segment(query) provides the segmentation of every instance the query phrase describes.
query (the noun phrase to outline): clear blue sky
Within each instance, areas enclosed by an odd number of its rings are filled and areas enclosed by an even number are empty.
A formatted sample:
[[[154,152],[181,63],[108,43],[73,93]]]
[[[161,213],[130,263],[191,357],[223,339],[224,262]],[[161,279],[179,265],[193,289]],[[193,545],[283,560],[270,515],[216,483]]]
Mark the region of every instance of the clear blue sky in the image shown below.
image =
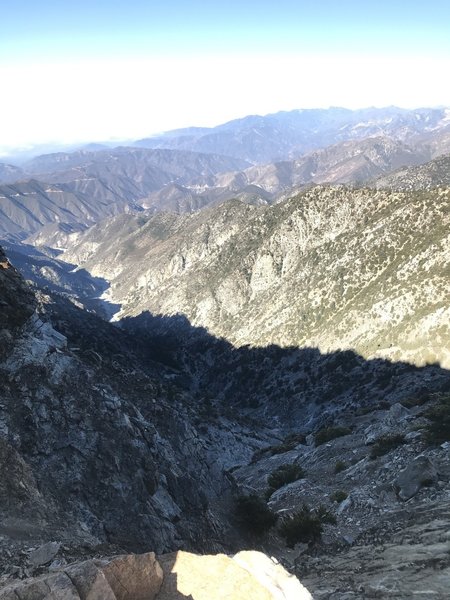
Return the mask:
[[[4,145],[27,144],[27,129],[30,143],[59,138],[98,139],[109,132],[109,137],[140,137],[161,129],[194,124],[207,125],[247,114],[311,106],[400,104],[412,106],[450,104],[450,1],[321,0],[311,1],[278,0],[253,2],[229,0],[223,2],[118,0],[0,0],[0,75],[3,82],[0,103],[0,127]],[[105,113],[106,101],[115,106]],[[71,132],[67,117],[74,123]]]
[[[8,55],[26,55],[31,52],[47,56],[56,53],[71,54],[131,54],[136,51],[164,52],[220,50],[317,49],[334,49],[356,51],[391,50],[407,52],[420,50],[426,52],[450,50],[450,2],[446,0],[432,0],[427,2],[414,0],[367,1],[361,0],[324,0],[312,1],[278,0],[251,2],[243,0],[226,0],[222,2],[182,0],[151,1],[139,0],[15,0],[9,2],[2,0],[0,30],[0,53]]]

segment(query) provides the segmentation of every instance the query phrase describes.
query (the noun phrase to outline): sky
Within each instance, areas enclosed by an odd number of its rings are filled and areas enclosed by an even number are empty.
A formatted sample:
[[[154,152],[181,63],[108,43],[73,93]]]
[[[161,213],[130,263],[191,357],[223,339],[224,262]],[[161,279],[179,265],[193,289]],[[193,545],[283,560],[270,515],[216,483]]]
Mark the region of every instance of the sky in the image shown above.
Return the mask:
[[[285,110],[342,106],[349,108],[395,105],[407,108],[426,106],[450,106],[450,1],[322,0],[318,2],[298,0],[223,1],[141,0],[0,0],[0,156],[42,143],[68,144],[99,141],[139,139],[166,130],[188,126],[211,126],[250,114],[264,114]]]

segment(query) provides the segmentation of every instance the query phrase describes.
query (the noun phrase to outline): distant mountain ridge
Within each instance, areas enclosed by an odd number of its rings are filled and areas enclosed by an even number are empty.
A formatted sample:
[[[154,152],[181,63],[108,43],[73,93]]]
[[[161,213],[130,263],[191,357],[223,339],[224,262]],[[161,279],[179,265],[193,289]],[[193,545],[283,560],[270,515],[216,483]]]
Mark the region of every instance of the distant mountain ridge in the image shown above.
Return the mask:
[[[450,128],[450,110],[446,108],[431,109],[427,108],[412,110],[393,107],[354,110],[340,108],[318,109],[303,109],[260,116],[255,115],[237,119],[210,129],[194,128],[169,132],[165,134],[137,141],[134,145],[150,148],[175,148],[218,153],[242,158],[248,161],[259,164],[296,158],[305,153],[344,141],[376,136],[386,136],[398,140],[407,142],[438,130]]]
[[[133,148],[119,148],[112,151],[61,153],[37,157],[25,165],[20,172],[22,181],[0,186],[0,236],[6,238],[21,239],[51,223],[87,226],[104,218],[129,210],[141,210],[137,200],[173,181],[186,182],[199,175],[210,176],[216,172],[245,167],[249,164],[239,159],[174,150],[149,150]]]

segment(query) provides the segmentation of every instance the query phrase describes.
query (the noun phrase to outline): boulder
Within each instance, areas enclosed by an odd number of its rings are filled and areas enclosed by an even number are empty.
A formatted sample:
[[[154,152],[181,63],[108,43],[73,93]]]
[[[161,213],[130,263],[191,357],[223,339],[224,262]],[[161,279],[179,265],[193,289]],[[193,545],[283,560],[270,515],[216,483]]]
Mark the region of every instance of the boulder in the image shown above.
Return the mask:
[[[156,600],[173,600],[190,598],[194,600],[311,600],[311,595],[300,583],[297,578],[291,575],[279,564],[262,553],[253,551],[243,551],[232,557],[221,554],[210,556],[201,556],[181,551],[174,554],[158,557],[164,572],[164,581]]]
[[[271,558],[260,552],[252,551],[241,551],[233,557],[233,560],[253,575],[259,583],[260,583],[271,592],[273,599],[280,600],[287,600],[292,598],[294,600],[312,600],[312,596],[296,577],[288,573],[275,559]]]
[[[0,600],[135,600],[154,600],[161,586],[163,576],[161,568],[155,558],[154,552],[140,555],[126,555],[100,560],[90,560],[66,566],[58,572],[12,584],[0,590]]]
[[[61,544],[57,542],[49,542],[34,550],[30,553],[29,558],[31,564],[36,567],[48,563],[55,557],[58,552],[60,548]]]
[[[163,578],[163,572],[153,553],[148,553],[140,555],[133,554],[121,556],[109,561],[103,566],[99,567],[112,589],[117,600],[153,600],[156,596],[161,586]]]
[[[429,458],[421,454],[413,460],[406,468],[402,470],[394,481],[394,485],[399,497],[403,500],[408,500],[418,493],[421,487],[427,485],[437,482],[438,476],[436,468]]]

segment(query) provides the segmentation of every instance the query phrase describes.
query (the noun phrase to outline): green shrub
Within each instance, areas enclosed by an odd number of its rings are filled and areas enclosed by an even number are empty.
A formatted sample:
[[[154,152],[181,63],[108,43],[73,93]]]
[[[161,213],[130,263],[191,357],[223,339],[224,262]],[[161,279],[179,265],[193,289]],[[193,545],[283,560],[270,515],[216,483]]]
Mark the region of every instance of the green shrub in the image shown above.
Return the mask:
[[[333,492],[330,496],[330,500],[334,501],[335,502],[340,503],[345,500],[348,496],[348,494],[342,490],[340,490]]]
[[[328,523],[326,524],[336,525],[337,521],[335,515],[326,509],[323,505],[319,505],[319,506],[315,511],[316,514],[319,519],[322,523]]]
[[[372,459],[382,456],[401,445],[405,442],[403,434],[395,434],[382,436],[376,440],[371,450],[370,455]]]
[[[269,490],[272,490],[272,492],[286,485],[304,477],[304,471],[299,465],[295,464],[289,464],[285,465],[282,465],[273,471],[268,478]]]
[[[433,445],[437,445],[450,440],[450,394],[448,394],[439,396],[438,404],[427,410],[424,414],[430,421],[426,428],[425,439],[428,444]]]
[[[351,429],[347,427],[339,426],[334,427],[329,427],[323,428],[316,433],[314,437],[316,446],[321,445],[333,439],[350,434],[351,433]]]
[[[323,529],[323,523],[335,524],[336,520],[334,516],[321,506],[316,510],[311,511],[307,505],[303,505],[300,511],[297,512],[284,520],[279,529],[279,533],[285,538],[287,546],[292,548],[297,542],[312,543],[320,539]]]
[[[430,400],[430,395],[427,393],[424,393],[404,399],[401,402],[402,405],[407,408],[412,408],[418,406],[422,406]]]
[[[343,461],[339,460],[335,463],[334,469],[334,473],[337,474],[347,469],[347,466]]]
[[[269,530],[277,522],[277,515],[273,513],[262,499],[253,493],[252,495],[245,495],[239,496],[236,501],[235,513],[241,526],[256,534],[261,535]]]
[[[273,456],[278,454],[282,454],[294,449],[297,445],[306,443],[306,438],[304,434],[296,433],[291,433],[278,445],[270,446],[256,450],[253,455],[251,462],[252,464],[267,454]]]

